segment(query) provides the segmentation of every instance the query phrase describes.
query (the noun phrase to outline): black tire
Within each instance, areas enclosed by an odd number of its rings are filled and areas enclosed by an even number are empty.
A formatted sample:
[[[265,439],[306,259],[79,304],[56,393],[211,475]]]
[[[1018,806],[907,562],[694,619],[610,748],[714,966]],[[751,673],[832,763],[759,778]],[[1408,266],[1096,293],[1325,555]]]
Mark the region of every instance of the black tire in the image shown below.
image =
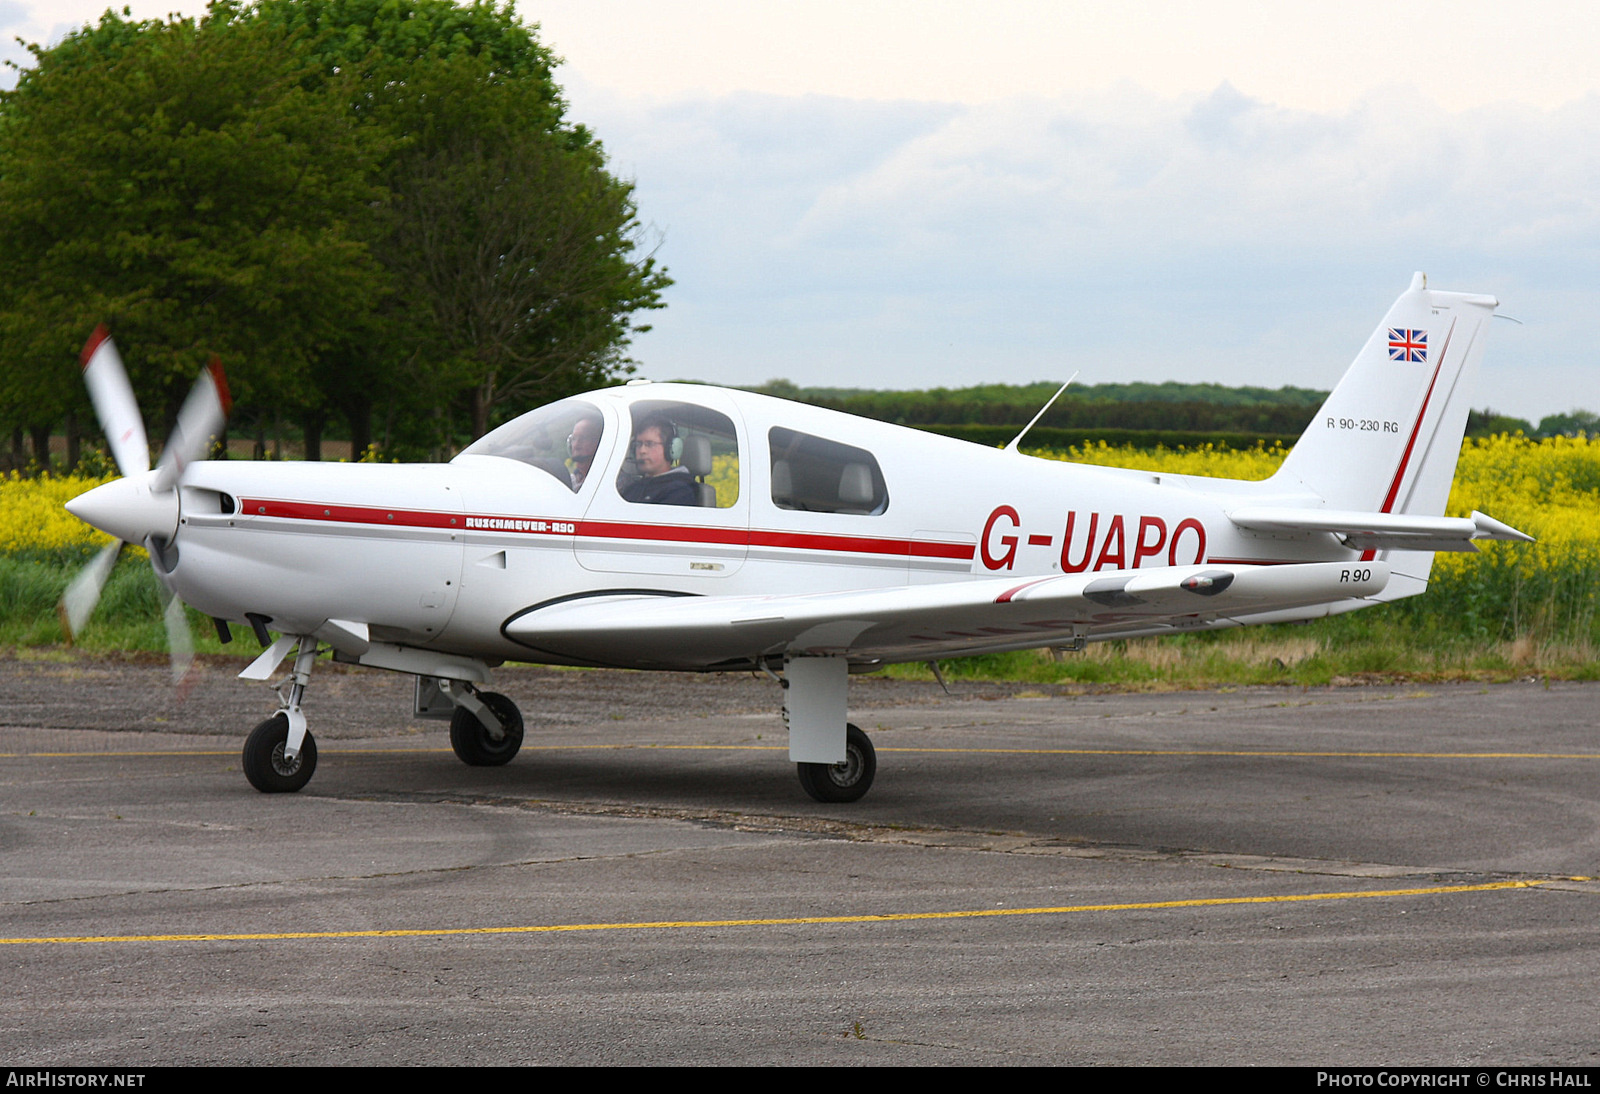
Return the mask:
[[[867,735],[853,723],[847,726],[846,760],[838,764],[800,763],[796,765],[800,783],[810,797],[821,803],[837,803],[854,802],[864,796],[870,788],[875,777],[876,765],[875,749]]]
[[[474,713],[463,707],[457,706],[451,717],[450,737],[453,750],[461,761],[471,766],[498,766],[506,764],[517,754],[524,736],[523,718],[515,703],[502,694],[481,692],[476,697],[488,706],[503,724],[505,734],[502,740],[495,741]]]
[[[285,793],[299,791],[309,782],[316,768],[317,752],[314,739],[309,730],[305,735],[298,755],[294,761],[286,761],[283,755],[288,736],[288,719],[280,713],[257,726],[248,737],[243,749],[242,764],[245,775],[252,786],[262,793]]]

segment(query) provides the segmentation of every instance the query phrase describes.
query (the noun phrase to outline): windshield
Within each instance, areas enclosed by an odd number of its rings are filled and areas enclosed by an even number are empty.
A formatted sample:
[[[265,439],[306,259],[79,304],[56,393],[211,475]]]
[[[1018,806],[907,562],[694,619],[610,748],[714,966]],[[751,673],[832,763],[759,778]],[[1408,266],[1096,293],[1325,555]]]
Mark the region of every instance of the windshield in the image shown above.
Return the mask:
[[[583,485],[600,445],[604,429],[603,416],[595,405],[583,399],[567,399],[532,411],[490,432],[465,449],[460,455],[496,456],[516,460],[545,471],[575,492]]]

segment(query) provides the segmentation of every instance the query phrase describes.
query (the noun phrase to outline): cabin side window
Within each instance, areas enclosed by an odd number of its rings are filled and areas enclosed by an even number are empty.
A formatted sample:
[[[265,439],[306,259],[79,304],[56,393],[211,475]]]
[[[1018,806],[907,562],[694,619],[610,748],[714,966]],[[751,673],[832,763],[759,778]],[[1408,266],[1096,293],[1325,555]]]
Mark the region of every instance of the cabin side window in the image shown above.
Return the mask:
[[[632,404],[632,436],[615,486],[623,500],[633,503],[721,508],[731,508],[739,498],[739,451],[735,425],[726,415],[695,404],[650,399]]]
[[[878,515],[888,510],[889,498],[885,481],[876,458],[865,449],[775,426],[769,433],[771,464],[772,500],[777,507],[788,510],[866,515]]]

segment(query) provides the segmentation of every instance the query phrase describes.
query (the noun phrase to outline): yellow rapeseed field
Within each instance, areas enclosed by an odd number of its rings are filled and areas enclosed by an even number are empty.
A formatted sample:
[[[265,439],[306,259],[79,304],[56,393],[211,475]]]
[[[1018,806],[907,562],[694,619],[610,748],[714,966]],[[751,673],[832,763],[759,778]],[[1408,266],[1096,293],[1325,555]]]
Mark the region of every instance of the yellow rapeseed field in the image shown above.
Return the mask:
[[[1553,438],[1537,441],[1519,434],[1464,441],[1446,513],[1466,517],[1476,508],[1538,538],[1538,544],[1484,543],[1479,553],[1441,553],[1436,558],[1428,594],[1407,606],[1451,621],[1475,637],[1509,639],[1532,631],[1541,637],[1581,639],[1594,637],[1596,595],[1600,593],[1600,438]],[[1288,452],[1282,447],[1229,450],[1208,446],[1179,450],[1115,447],[1102,444],[1033,453],[1048,458],[1161,472],[1257,480],[1271,476]]]
[[[100,547],[110,542],[110,537],[90,527],[65,511],[64,503],[116,476],[92,477],[74,475],[25,478],[9,473],[0,476],[0,552],[8,554],[29,551],[55,551]]]
[[[1535,441],[1517,434],[1464,442],[1449,505],[1449,515],[1464,516],[1477,508],[1539,538],[1537,545],[1487,543],[1480,554],[1439,554],[1428,595],[1410,602],[1407,609],[1449,622],[1454,629],[1483,638],[1509,639],[1524,633],[1584,640],[1595,638],[1595,601],[1600,589],[1600,438],[1557,438]],[[87,476],[17,477],[0,475],[0,554],[88,550],[108,542],[108,538],[67,514],[62,504],[107,479]],[[1282,447],[1235,450],[1205,446],[1193,449],[1140,449],[1094,444],[1062,451],[1036,450],[1035,454],[1050,458],[1184,474],[1247,479],[1268,478],[1287,454]],[[718,499],[728,504],[736,494],[736,472],[726,456],[717,470],[727,480]]]

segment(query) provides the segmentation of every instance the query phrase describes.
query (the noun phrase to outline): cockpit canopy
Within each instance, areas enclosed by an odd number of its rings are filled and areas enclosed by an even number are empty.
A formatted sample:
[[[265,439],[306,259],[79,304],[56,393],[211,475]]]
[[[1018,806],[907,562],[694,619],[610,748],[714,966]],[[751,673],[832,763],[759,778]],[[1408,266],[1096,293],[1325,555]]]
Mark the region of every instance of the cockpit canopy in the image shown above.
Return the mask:
[[[604,432],[604,416],[595,404],[583,398],[569,398],[529,412],[493,430],[462,451],[461,455],[495,456],[516,460],[545,471],[575,492],[581,486],[600,447]]]
[[[607,436],[606,416],[594,397],[572,397],[531,411],[486,434],[463,451],[461,456],[491,456],[515,460],[543,471],[576,494],[592,475],[607,477],[606,493],[628,503],[726,509],[736,506],[741,498],[741,431],[729,414],[672,390],[672,397],[643,397],[631,391],[620,427],[628,429],[628,444],[619,446],[616,438]],[[746,439],[756,452],[746,454],[767,464],[771,505],[782,510],[857,516],[880,516],[889,508],[889,492],[884,473],[872,451],[843,441],[843,426],[836,436],[819,435],[833,420],[816,421],[817,435],[776,424]]]

